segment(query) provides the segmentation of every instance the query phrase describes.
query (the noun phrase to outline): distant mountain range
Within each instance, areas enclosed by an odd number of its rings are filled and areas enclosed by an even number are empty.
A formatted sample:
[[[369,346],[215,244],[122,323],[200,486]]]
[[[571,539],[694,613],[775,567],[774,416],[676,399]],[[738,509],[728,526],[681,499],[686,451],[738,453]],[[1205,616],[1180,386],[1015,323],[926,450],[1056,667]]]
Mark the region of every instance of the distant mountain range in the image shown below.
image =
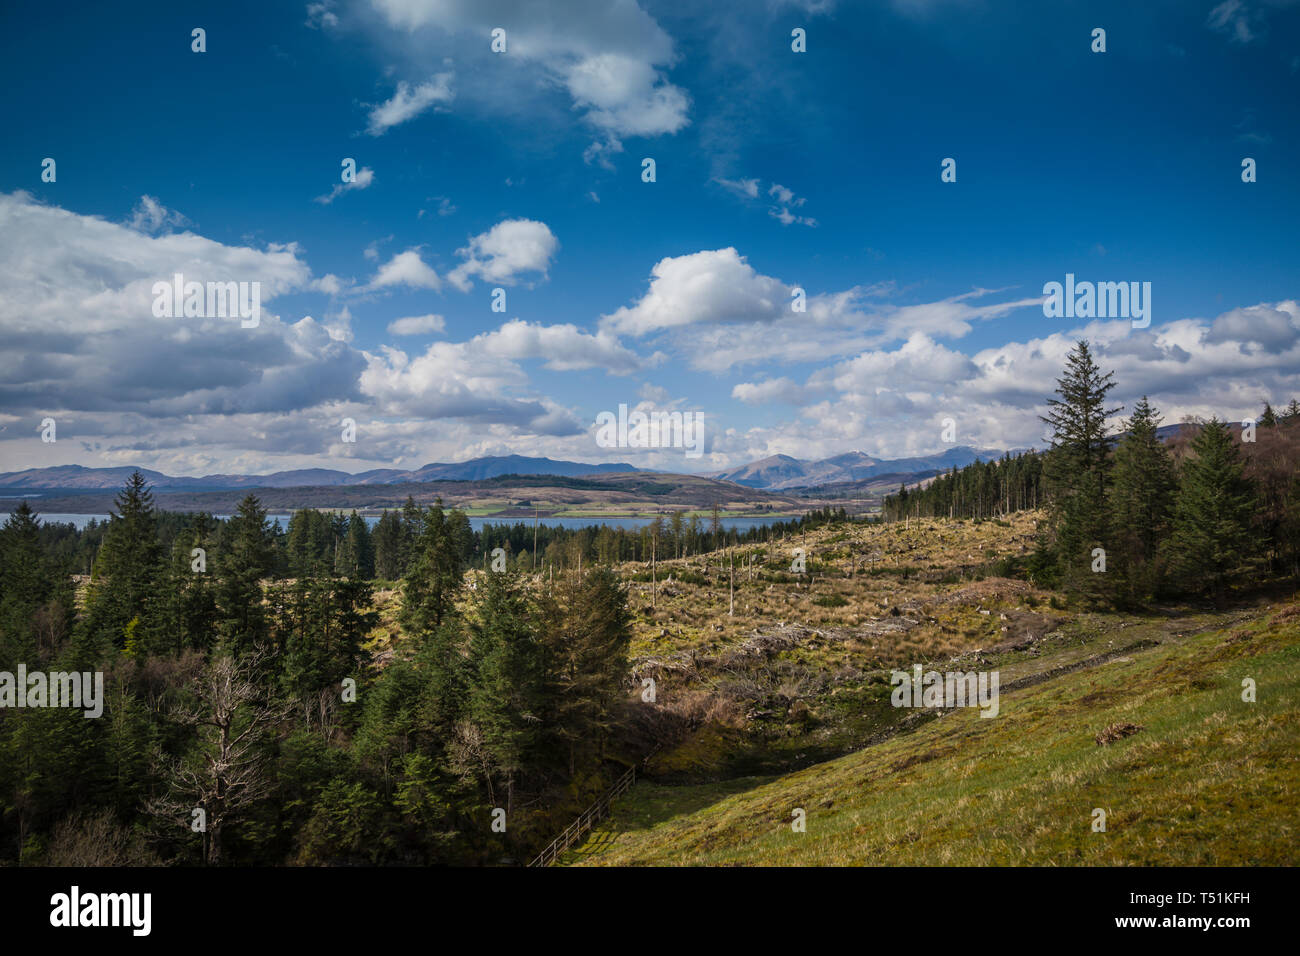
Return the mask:
[[[431,463],[415,470],[377,469],[354,474],[332,469],[299,469],[263,475],[216,474],[199,477],[178,477],[143,468],[139,470],[157,492],[201,492],[261,488],[329,487],[383,485],[451,481],[482,481],[506,475],[560,476],[573,478],[619,473],[649,472],[627,463],[587,463],[512,455],[481,457],[458,463]],[[893,460],[876,459],[857,451],[821,460],[806,461],[783,455],[773,456],[735,468],[703,476],[768,491],[863,482],[880,476],[935,472],[1001,456],[1002,452],[958,446],[936,455]],[[0,473],[0,494],[31,491],[88,492],[120,489],[135,467],[98,468],[70,465]]]
[[[262,475],[215,474],[198,477],[175,477],[147,469],[138,469],[155,489],[161,491],[214,491],[247,488],[274,488],[378,485],[443,481],[480,481],[504,475],[551,475],[569,477],[645,471],[627,463],[594,464],[511,455],[482,457],[459,463],[432,463],[415,470],[377,469],[356,474],[330,469],[301,469]],[[120,488],[135,469],[131,467],[94,468],[71,465],[33,469],[0,474],[0,490],[100,490]]]
[[[706,476],[759,489],[778,491],[839,485],[857,485],[862,490],[869,490],[888,477],[895,484],[902,482],[910,484],[919,479],[969,465],[977,460],[990,461],[999,459],[1009,451],[998,449],[975,449],[968,446],[954,446],[939,454],[899,459],[877,459],[860,452],[850,452],[820,460],[806,461],[783,455],[774,455],[736,468],[713,473]],[[1194,435],[1198,427],[1194,424],[1169,424],[1159,428],[1157,434],[1166,442],[1184,436]],[[1014,456],[1030,450],[1016,447],[1008,452]],[[1240,425],[1229,425],[1239,432]],[[1112,440],[1118,442],[1118,434]]]
[[[329,469],[301,469],[262,475],[213,474],[200,477],[174,477],[144,468],[139,470],[156,490],[199,492],[260,488],[333,487],[460,481],[483,481],[504,476],[556,476],[574,478],[621,473],[661,473],[624,463],[588,463],[511,455],[481,457],[458,463],[432,463],[415,470],[377,469],[355,474]],[[854,485],[869,491],[884,480],[909,483],[979,461],[997,460],[1007,451],[956,446],[937,454],[899,459],[877,459],[860,452],[850,452],[819,460],[804,460],[777,454],[734,468],[698,476],[772,492]],[[0,473],[0,494],[33,491],[90,492],[121,488],[134,467],[94,468],[72,465]],[[1166,441],[1195,430],[1195,426],[1173,424],[1161,427],[1158,434]],[[1012,449],[1010,454],[1020,454],[1026,449]]]
[[[953,467],[961,468],[978,460],[994,460],[1006,453],[1000,450],[979,450],[964,446],[957,446],[935,455],[891,460],[873,458],[860,452],[851,452],[820,460],[806,461],[783,455],[771,456],[737,468],[715,473],[708,476],[754,488],[777,490],[861,482],[884,475],[906,475],[924,472],[945,471]]]
[[[431,463],[415,470],[377,469],[354,474],[332,469],[299,469],[263,475],[217,474],[195,477],[171,476],[149,469],[138,469],[157,492],[201,492],[261,488],[328,487],[382,485],[451,481],[482,481],[506,475],[560,476],[573,478],[619,473],[650,472],[627,463],[587,463],[513,455],[481,457],[458,463]],[[702,476],[768,491],[865,482],[884,475],[901,476],[960,468],[978,459],[989,460],[1000,457],[1004,452],[959,446],[935,455],[891,460],[873,458],[857,451],[811,462],[779,454],[735,468]],[[0,473],[0,494],[37,491],[88,492],[120,489],[135,467],[99,468],[69,465]]]

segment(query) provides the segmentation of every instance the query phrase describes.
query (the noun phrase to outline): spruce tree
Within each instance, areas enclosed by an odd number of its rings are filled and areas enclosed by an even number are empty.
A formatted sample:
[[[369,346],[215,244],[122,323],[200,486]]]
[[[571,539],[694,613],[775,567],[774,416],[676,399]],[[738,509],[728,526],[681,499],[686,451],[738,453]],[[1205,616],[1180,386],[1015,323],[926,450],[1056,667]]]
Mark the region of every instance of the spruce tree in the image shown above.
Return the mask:
[[[195,518],[189,537],[190,543],[191,577],[184,610],[188,646],[202,650],[210,649],[216,640],[217,626],[217,611],[213,568],[208,562],[216,543],[216,523],[211,514],[201,511]],[[193,548],[203,548],[205,571],[193,571]]]
[[[1191,444],[1192,455],[1182,467],[1169,552],[1173,571],[1179,584],[1187,591],[1207,593],[1221,604],[1229,586],[1246,565],[1252,542],[1251,519],[1257,502],[1253,487],[1244,475],[1244,463],[1228,427],[1215,417],[1202,427]]]
[[[377,523],[372,536],[374,549],[375,575],[386,581],[394,581],[401,577],[403,572],[402,557],[403,544],[401,519],[398,512],[389,510],[384,512]]]
[[[93,638],[124,648],[129,633],[136,648],[148,644],[155,628],[163,564],[163,554],[157,531],[153,497],[144,477],[136,470],[115,499],[115,507],[92,573],[92,584],[87,599],[87,627]]]
[[[262,580],[270,570],[272,557],[266,511],[256,496],[250,493],[241,501],[236,514],[227,522],[214,563],[217,570],[216,601],[219,616],[218,629],[223,646],[230,653],[241,654],[250,650],[267,637],[267,618],[263,602]]]
[[[368,581],[338,578],[315,571],[296,580],[292,586],[273,589],[270,603],[275,610],[272,634],[280,659],[284,685],[287,691],[302,701],[308,701],[324,689],[338,687],[345,677],[359,678],[363,642],[378,620],[378,613],[371,608],[372,586]]]
[[[1112,493],[1112,510],[1116,557],[1120,566],[1114,569],[1123,582],[1123,596],[1130,601],[1141,601],[1153,596],[1158,586],[1159,572],[1157,560],[1161,545],[1168,534],[1177,479],[1172,457],[1158,433],[1161,419],[1144,395],[1136,406],[1116,449]]]
[[[125,820],[135,813],[155,781],[150,762],[150,754],[157,743],[147,707],[131,690],[124,676],[115,674],[113,684],[105,686],[105,736],[103,750],[106,790],[104,796]]]
[[[208,559],[215,545],[213,538],[214,524],[211,515],[201,512],[192,518],[188,527],[179,531],[173,539],[170,558],[161,581],[162,597],[160,603],[162,609],[160,627],[155,642],[148,648],[151,653],[178,652],[187,647],[206,650],[214,642],[216,616],[212,569],[208,565]]]
[[[533,764],[542,732],[542,709],[546,679],[543,646],[534,638],[536,619],[520,580],[513,572],[490,572],[478,589],[474,615],[470,623],[467,668],[469,676],[468,710],[470,720],[479,731],[494,775],[505,782],[507,813],[511,809],[516,782]],[[488,780],[489,789],[495,791],[492,780]]]
[[[566,581],[556,602],[547,602],[542,638],[546,645],[550,685],[548,729],[567,752],[570,775],[576,773],[579,757],[601,758],[619,720],[629,666],[628,654],[631,638],[631,617],[624,588],[615,572],[602,566],[584,575],[580,581]]]
[[[368,580],[374,577],[374,557],[370,532],[364,520],[354,510],[347,521],[346,531],[340,551],[342,568],[335,569],[350,579]]]
[[[467,519],[460,511],[444,512],[440,501],[422,515],[419,524],[421,530],[403,584],[403,606],[400,619],[408,632],[418,636],[426,635],[439,626],[450,611],[464,584],[465,561],[468,544],[472,539]]]
[[[332,570],[335,575],[355,579],[358,571],[358,564],[353,541],[350,535],[346,532],[336,543]]]
[[[425,513],[415,502],[412,496],[409,495],[402,508],[401,521],[403,536],[401,563],[401,573],[404,577],[410,570],[420,549],[420,540],[424,532]]]
[[[316,564],[317,559],[313,531],[313,516],[318,515],[313,509],[301,509],[291,514],[286,545],[289,570],[294,577],[302,576],[308,574]]]
[[[45,559],[40,544],[39,520],[25,499],[8,517],[0,531],[0,601],[12,600],[21,605],[31,607],[43,600],[48,588],[47,576],[44,572]]]
[[[0,532],[0,670],[13,671],[19,661],[34,666],[38,652],[34,620],[37,610],[56,594],[56,569],[51,567],[41,546],[38,519],[24,500],[9,516]]]
[[[177,537],[172,544],[171,555],[161,580],[162,595],[160,615],[160,633],[157,645],[149,650],[154,652],[165,651],[179,653],[188,642],[191,636],[188,631],[186,609],[195,574],[191,570],[190,548],[181,535]]]
[[[1105,576],[1093,571],[1095,548],[1107,549],[1110,543],[1106,501],[1111,463],[1106,420],[1121,409],[1106,409],[1106,394],[1114,387],[1113,372],[1102,373],[1094,361],[1088,342],[1081,339],[1069,353],[1063,376],[1057,380],[1056,398],[1048,400],[1048,414],[1041,419],[1052,428],[1051,446],[1045,468],[1051,494],[1051,530],[1055,538],[1050,545],[1064,588],[1088,600],[1097,602],[1111,590]]]
[[[465,716],[467,708],[467,665],[464,650],[465,639],[463,623],[459,617],[451,616],[430,634],[417,653],[416,661],[421,679],[419,715],[422,734],[427,741],[440,750],[444,742],[450,738],[457,721]]]
[[[327,574],[334,566],[336,544],[332,516],[313,509],[309,521],[312,545],[311,569]]]

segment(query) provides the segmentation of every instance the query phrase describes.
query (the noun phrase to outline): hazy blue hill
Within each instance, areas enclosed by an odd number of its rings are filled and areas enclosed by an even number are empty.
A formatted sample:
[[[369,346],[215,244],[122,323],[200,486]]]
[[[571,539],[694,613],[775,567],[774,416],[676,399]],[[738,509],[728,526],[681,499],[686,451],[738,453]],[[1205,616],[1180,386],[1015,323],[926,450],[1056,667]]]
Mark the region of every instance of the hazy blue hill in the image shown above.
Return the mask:
[[[506,475],[548,475],[566,477],[641,471],[629,463],[585,463],[513,455],[484,457],[458,463],[430,463],[416,470],[376,469],[357,474],[331,469],[300,469],[261,475],[216,474],[199,477],[171,476],[152,470],[129,467],[91,468],[75,465],[33,469],[0,474],[0,489],[28,491],[77,490],[103,490],[120,488],[133,471],[139,470],[154,488],[160,490],[210,491],[249,488],[329,487],[347,485],[419,483],[433,481],[478,481]]]

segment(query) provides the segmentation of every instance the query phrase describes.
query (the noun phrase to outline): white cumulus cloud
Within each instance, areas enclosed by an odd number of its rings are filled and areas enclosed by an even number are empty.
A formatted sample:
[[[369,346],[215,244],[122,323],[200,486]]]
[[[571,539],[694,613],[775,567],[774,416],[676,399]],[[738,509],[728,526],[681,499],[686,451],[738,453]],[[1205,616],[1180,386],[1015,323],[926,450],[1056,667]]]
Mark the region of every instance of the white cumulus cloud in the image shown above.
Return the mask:
[[[401,253],[395,255],[386,263],[382,265],[366,289],[370,291],[397,286],[438,290],[441,288],[441,281],[434,269],[424,262],[418,249],[409,249]]]
[[[510,219],[498,223],[486,232],[470,238],[468,245],[456,253],[465,260],[448,274],[448,280],[464,292],[472,286],[471,278],[476,276],[487,282],[513,285],[523,273],[538,273],[544,279],[551,263],[559,248],[559,242],[545,223],[526,219]]]

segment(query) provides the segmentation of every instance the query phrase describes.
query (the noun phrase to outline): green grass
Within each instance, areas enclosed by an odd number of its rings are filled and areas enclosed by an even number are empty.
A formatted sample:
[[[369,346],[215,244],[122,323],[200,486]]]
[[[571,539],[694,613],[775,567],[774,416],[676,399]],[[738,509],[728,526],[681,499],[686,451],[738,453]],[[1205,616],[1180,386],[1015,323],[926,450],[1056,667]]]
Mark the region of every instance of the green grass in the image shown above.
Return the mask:
[[[1088,641],[1120,649],[1157,633],[1159,644],[1001,695],[1001,715],[983,720],[977,710],[958,710],[920,724],[916,729],[845,757],[788,774],[671,786],[645,779],[616,803],[614,816],[566,861],[592,865],[1295,865],[1300,859],[1296,846],[1300,807],[1300,604],[1258,613],[1245,626],[1226,615],[1193,615],[1159,629],[1144,619],[1099,616],[1080,623],[1097,631]],[[1029,662],[1037,673],[1088,657],[1076,642],[1051,658]],[[1140,724],[1142,731],[1102,747],[1093,738],[1112,724]],[[1257,681],[1257,704],[1241,701],[1243,677]],[[806,833],[791,831],[794,808],[807,811]],[[1094,807],[1107,811],[1106,832],[1092,832]]]

